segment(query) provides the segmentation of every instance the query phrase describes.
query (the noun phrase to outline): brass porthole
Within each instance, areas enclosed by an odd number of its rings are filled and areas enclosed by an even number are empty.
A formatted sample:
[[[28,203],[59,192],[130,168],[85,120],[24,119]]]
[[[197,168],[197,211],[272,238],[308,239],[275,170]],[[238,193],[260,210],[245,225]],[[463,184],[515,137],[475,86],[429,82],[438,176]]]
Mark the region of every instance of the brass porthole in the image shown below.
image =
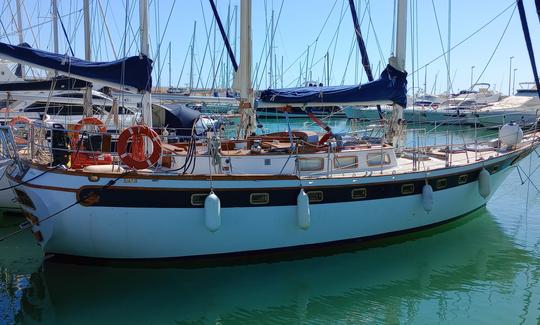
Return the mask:
[[[438,179],[436,182],[436,188],[439,189],[443,189],[447,187],[448,183],[446,178],[442,179]]]
[[[414,184],[403,184],[401,187],[401,193],[402,195],[406,195],[414,193],[415,188]]]
[[[206,198],[209,195],[205,193],[198,193],[196,194],[192,194],[191,197],[191,205],[194,206],[203,206]]]
[[[323,201],[324,196],[322,191],[309,191],[306,193],[308,196],[310,204],[311,203],[315,203]]]
[[[367,196],[367,189],[365,188],[356,188],[351,191],[351,196],[353,200],[365,199]]]
[[[269,203],[269,194],[267,193],[251,193],[250,196],[250,204],[255,205],[264,205]]]
[[[468,175],[466,174],[464,175],[460,175],[458,178],[458,184],[460,185],[464,184],[468,182]]]

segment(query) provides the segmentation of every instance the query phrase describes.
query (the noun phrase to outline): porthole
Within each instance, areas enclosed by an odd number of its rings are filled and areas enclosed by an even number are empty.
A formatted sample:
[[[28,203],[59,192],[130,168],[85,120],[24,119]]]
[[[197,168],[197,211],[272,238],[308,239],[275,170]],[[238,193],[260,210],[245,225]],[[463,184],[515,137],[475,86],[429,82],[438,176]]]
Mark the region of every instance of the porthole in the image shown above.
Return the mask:
[[[367,196],[367,189],[365,188],[356,188],[358,189],[353,189],[351,192],[351,196],[353,200],[365,199]]]
[[[464,175],[460,175],[458,178],[458,184],[461,185],[467,183],[468,179],[468,175],[466,174]]]
[[[323,201],[324,196],[322,191],[308,191],[306,194],[308,195],[309,201],[310,203],[314,203]]]
[[[406,195],[414,193],[415,188],[414,184],[403,184],[401,187],[401,194]]]
[[[436,188],[439,189],[443,189],[447,187],[447,179],[445,178],[443,179],[438,179],[436,182]]]
[[[269,194],[267,193],[251,193],[250,196],[250,203],[254,205],[261,205],[268,204],[269,202]]]
[[[208,195],[209,194],[203,193],[198,193],[196,194],[192,194],[191,197],[191,205],[196,206],[200,206],[204,205],[205,200]]]

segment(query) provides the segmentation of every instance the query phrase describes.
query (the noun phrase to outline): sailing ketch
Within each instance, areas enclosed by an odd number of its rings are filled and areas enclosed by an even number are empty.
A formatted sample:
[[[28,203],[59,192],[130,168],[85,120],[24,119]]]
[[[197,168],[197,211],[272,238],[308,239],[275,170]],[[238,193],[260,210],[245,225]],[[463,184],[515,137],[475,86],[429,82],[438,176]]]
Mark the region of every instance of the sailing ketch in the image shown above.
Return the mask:
[[[394,105],[385,138],[369,142],[358,138],[338,139],[330,132],[320,136],[300,131],[254,136],[253,93],[251,86],[251,1],[241,0],[241,56],[239,72],[242,117],[237,140],[220,139],[217,133],[198,140],[193,138],[187,143],[162,143],[159,133],[145,125],[152,125],[149,85],[144,83],[138,88],[143,94],[142,117],[138,124],[124,130],[120,135],[117,155],[105,151],[99,154],[114,156],[114,164],[89,164],[80,168],[71,168],[37,160],[26,152],[10,152],[16,162],[9,172],[9,178],[32,226],[32,231],[45,253],[59,256],[107,259],[160,259],[261,252],[339,243],[352,240],[362,240],[414,231],[453,220],[483,206],[517,163],[538,147],[537,132],[525,134],[514,124],[502,128],[499,140],[464,148],[453,144],[413,151],[399,145],[403,132],[402,113],[406,103],[406,79],[405,64],[407,0],[399,0],[397,14],[396,52],[379,79],[360,86],[340,87],[324,87],[292,93],[286,90],[267,90],[262,94],[277,105],[285,106],[293,102],[310,106],[319,104]],[[147,58],[146,0],[141,3],[141,55],[138,69],[124,69],[133,77],[120,80],[149,80],[151,64]],[[4,147],[10,148],[10,131],[1,132]],[[115,82],[95,75],[102,82]]]

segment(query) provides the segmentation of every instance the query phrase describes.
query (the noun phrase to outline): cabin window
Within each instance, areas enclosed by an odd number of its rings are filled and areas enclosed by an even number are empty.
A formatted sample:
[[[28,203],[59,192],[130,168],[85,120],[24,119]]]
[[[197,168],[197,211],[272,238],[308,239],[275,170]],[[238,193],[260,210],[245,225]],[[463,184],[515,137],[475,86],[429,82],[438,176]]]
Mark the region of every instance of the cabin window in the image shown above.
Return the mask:
[[[350,169],[357,168],[358,166],[358,157],[356,156],[338,156],[334,157],[334,164],[336,168],[343,169]]]
[[[468,179],[468,175],[464,174],[466,175],[460,175],[458,178],[458,184],[463,184],[467,183]]]
[[[192,194],[191,197],[191,205],[196,206],[200,206],[204,205],[205,200],[208,195],[209,194],[203,193],[198,193],[196,194]]]
[[[496,165],[491,168],[491,173],[489,174],[493,174],[496,173],[499,169],[499,165]]]
[[[319,171],[324,169],[324,158],[310,158],[302,157],[298,159],[298,167],[299,171]]]
[[[311,203],[321,202],[323,199],[324,198],[323,193],[322,191],[309,191],[306,193],[308,196],[310,204]]]
[[[390,164],[391,160],[389,154],[385,153],[369,153],[367,156],[367,162],[368,166],[377,166],[386,165]]]
[[[358,189],[353,189],[351,192],[351,196],[353,200],[357,200],[366,198],[367,196],[367,189],[365,188],[356,188]]]
[[[447,187],[447,180],[446,178],[444,179],[438,179],[436,182],[436,188],[438,189],[442,189]]]
[[[269,202],[269,194],[267,193],[251,193],[250,196],[250,203],[254,205],[259,205],[268,204]]]
[[[414,184],[403,184],[401,187],[401,194],[406,195],[414,193],[415,188]]]

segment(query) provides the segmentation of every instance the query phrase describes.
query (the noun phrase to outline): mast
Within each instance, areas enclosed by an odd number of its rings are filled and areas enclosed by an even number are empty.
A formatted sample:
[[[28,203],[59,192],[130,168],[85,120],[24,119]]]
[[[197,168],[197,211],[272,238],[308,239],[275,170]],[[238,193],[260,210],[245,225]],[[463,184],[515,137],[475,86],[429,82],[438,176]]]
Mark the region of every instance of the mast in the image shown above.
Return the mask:
[[[252,67],[252,51],[251,28],[251,0],[241,0],[241,6],[240,15],[241,19],[240,30],[240,66],[238,71],[240,90],[240,101],[239,110],[241,115],[240,122],[237,132],[237,138],[244,139],[251,135],[255,130],[256,125],[255,114],[253,107],[254,101],[251,77]]]
[[[149,56],[148,29],[148,5],[147,0],[139,0],[140,37],[140,56]],[[142,100],[142,113],[143,123],[152,128],[152,117],[151,96],[151,92],[144,89]],[[146,146],[148,150],[150,150],[149,146]]]
[[[230,0],[229,0],[227,14],[227,20],[226,37],[228,41],[230,36],[231,12],[231,7]],[[230,73],[230,69],[229,71],[230,65],[226,63],[225,68],[225,85],[226,93],[229,87]],[[229,45],[228,51],[230,51],[230,47]]]
[[[309,63],[310,51],[310,47],[308,44],[306,58],[305,72],[305,76],[304,80],[306,84],[308,81],[308,76],[309,68],[308,70]]]
[[[193,84],[194,74],[193,76],[194,70],[194,47],[195,43],[196,27],[197,22],[195,20],[194,22],[193,33],[191,42],[190,59],[190,75],[189,90],[190,94],[193,88]]]
[[[282,54],[281,59],[281,65],[280,69],[281,67],[280,78],[280,88],[283,88],[283,65],[284,67],[283,62],[284,58]]]
[[[90,37],[91,33],[90,24],[89,3],[89,0],[84,0],[83,3],[84,26],[85,52],[85,60],[90,61],[91,61],[91,41]]]
[[[172,86],[171,77],[172,72],[171,74],[171,42],[169,42],[168,50],[169,54],[168,69],[169,67],[169,88],[173,87]]]
[[[451,91],[452,86],[450,85],[452,84],[451,79],[450,73],[451,69],[451,59],[450,61],[451,55],[450,51],[451,41],[451,0],[448,0],[448,38],[447,42],[448,56],[447,78],[447,85],[448,97],[450,97]]]
[[[390,64],[395,68],[400,71],[405,71],[406,48],[407,30],[407,0],[398,0],[397,21],[396,28],[395,53],[391,60]]]
[[[20,45],[24,42],[23,37],[22,15],[21,13],[22,7],[22,0],[18,0],[16,1],[17,9],[17,30],[19,42]],[[18,64],[17,67],[16,71],[16,75],[20,78],[24,79],[24,67],[22,64]]]
[[[427,95],[427,64],[424,69],[425,74],[424,75],[424,95]]]
[[[84,28],[85,53],[85,61],[91,61],[91,38],[90,17],[89,0],[84,0],[83,3]],[[85,116],[93,116],[92,95],[92,84],[87,82],[87,87],[85,88],[84,101],[84,112]]]
[[[54,52],[59,54],[58,43],[58,15],[57,4],[57,0],[51,0],[51,7],[52,12],[51,14],[52,18],[52,22],[53,42]]]
[[[238,21],[238,5],[235,5],[234,8],[234,20],[235,24],[234,31],[234,55],[236,58],[237,52],[237,41],[238,35],[237,37]]]
[[[405,71],[406,55],[407,21],[407,0],[398,0],[397,8],[396,27],[395,54],[389,60],[389,64],[394,68],[400,71]],[[392,114],[388,130],[385,135],[386,141],[393,144],[397,149],[399,146],[399,141],[404,127],[403,118],[403,111],[404,107],[394,103],[393,107]]]
[[[273,35],[274,27],[274,11],[272,8],[271,14],[270,37],[269,56],[270,60],[269,67],[269,88],[273,88],[273,46],[274,39]]]
[[[327,50],[326,57],[326,86],[329,86],[330,84],[330,67],[329,69],[330,63],[329,57],[329,53]]]

